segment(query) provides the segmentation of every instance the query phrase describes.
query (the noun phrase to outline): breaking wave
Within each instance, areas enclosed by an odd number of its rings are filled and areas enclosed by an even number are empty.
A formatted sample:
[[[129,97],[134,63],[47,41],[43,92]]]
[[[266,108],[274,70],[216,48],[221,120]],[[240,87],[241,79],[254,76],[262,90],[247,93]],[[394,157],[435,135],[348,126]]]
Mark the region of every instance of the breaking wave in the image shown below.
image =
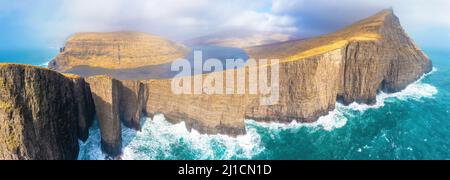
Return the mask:
[[[421,81],[428,76],[437,71],[437,68],[433,68],[431,72],[424,75],[418,80],[408,86],[403,90],[399,92],[395,93],[387,94],[389,93],[381,92],[376,98],[377,103],[373,105],[361,104],[355,102],[349,105],[344,107],[345,108],[358,111],[363,112],[369,109],[377,109],[385,106],[385,101],[394,98],[402,101],[411,100],[420,100],[423,98],[431,98],[438,93],[438,89],[430,84],[424,83]]]
[[[392,100],[406,101],[407,100],[416,100],[420,101],[423,98],[431,98],[438,93],[437,88],[429,84],[422,82],[424,78],[438,70],[433,68],[433,71],[425,75],[402,91],[393,94],[381,93],[376,97],[377,101],[376,105],[367,105],[354,103],[347,106],[338,103],[335,110],[331,111],[328,115],[321,117],[315,123],[301,123],[294,121],[288,124],[276,123],[264,123],[251,120],[246,120],[246,126],[247,134],[242,136],[234,137],[223,135],[208,135],[202,134],[195,130],[188,131],[184,122],[173,124],[167,121],[163,115],[157,115],[152,118],[145,118],[143,124],[142,131],[138,132],[124,127],[122,133],[123,141],[123,152],[122,159],[150,160],[155,159],[186,159],[190,160],[219,159],[250,159],[266,151],[265,146],[262,140],[263,133],[258,131],[268,131],[275,133],[285,130],[292,130],[306,128],[313,131],[321,130],[328,132],[344,127],[351,118],[356,115],[354,112],[363,112],[369,109],[377,109],[385,106],[385,102]],[[97,125],[90,130],[90,137],[86,143],[81,142],[79,159],[95,159],[100,160],[105,159],[105,155],[101,152],[100,131]]]
[[[421,82],[428,76],[437,71],[437,68],[433,68],[431,72],[423,75],[420,79],[413,83],[408,86],[403,90],[399,92],[390,94],[382,92],[376,97],[377,101],[375,105],[371,105],[363,104],[353,103],[347,106],[340,103],[336,103],[336,109],[330,112],[328,115],[320,117],[317,122],[311,123],[301,123],[294,121],[289,124],[277,123],[266,123],[258,122],[251,120],[247,120],[248,124],[256,126],[265,128],[271,130],[279,130],[294,129],[303,128],[322,129],[327,131],[331,131],[335,129],[341,128],[345,126],[347,122],[349,117],[353,116],[352,111],[356,111],[363,112],[369,109],[377,109],[385,106],[385,102],[390,99],[393,98],[404,101],[409,100],[420,100],[423,98],[431,98],[438,93],[437,88],[429,84]]]
[[[125,160],[131,159],[136,160],[173,159],[203,160],[214,159],[249,159],[263,151],[264,149],[261,145],[261,138],[255,129],[247,129],[247,134],[242,136],[235,137],[231,137],[224,135],[209,135],[201,134],[194,130],[188,131],[184,122],[176,124],[172,124],[166,120],[163,115],[156,115],[153,119],[148,118],[144,121],[151,121],[144,124],[140,133],[133,130],[126,128],[122,131],[123,142],[123,154],[121,158]],[[105,155],[101,153],[100,142],[100,133],[98,128],[93,128],[92,134],[87,142],[81,144],[82,148],[80,155],[80,159],[105,159]]]
[[[331,131],[335,129],[340,128],[346,125],[348,119],[345,114],[345,110],[343,110],[341,105],[338,105],[338,106],[335,110],[330,112],[328,115],[320,117],[317,122],[311,123],[301,123],[296,121],[292,121],[292,122],[288,124],[278,123],[271,123],[259,122],[252,120],[248,120],[245,122],[249,125],[261,127],[270,130],[282,130],[291,129],[306,128],[310,128],[315,130],[322,129],[327,131]]]

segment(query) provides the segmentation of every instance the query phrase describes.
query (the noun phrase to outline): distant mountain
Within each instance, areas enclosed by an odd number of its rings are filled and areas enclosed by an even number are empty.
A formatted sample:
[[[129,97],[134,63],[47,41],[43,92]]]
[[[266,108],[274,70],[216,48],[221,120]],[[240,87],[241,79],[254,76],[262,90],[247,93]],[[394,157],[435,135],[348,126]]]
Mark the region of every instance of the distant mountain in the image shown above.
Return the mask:
[[[265,32],[257,31],[239,31],[235,32],[222,32],[200,37],[189,40],[184,43],[190,45],[216,45],[220,46],[241,48],[271,44],[275,43],[284,42],[296,39],[294,36],[286,33]]]

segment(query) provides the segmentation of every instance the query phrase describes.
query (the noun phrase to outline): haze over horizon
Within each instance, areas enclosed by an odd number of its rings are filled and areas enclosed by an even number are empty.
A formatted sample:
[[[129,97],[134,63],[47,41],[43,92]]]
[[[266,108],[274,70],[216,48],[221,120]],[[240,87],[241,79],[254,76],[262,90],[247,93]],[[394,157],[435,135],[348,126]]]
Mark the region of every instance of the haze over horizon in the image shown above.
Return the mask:
[[[47,46],[56,48],[62,45],[67,37],[76,32],[113,31],[137,31],[155,34],[177,41],[182,41],[219,32],[260,31],[294,34],[298,37],[309,37],[331,32],[371,15],[383,9],[392,7],[407,31],[418,43],[422,47],[426,49],[450,49],[449,43],[450,39],[450,2],[443,0],[420,1],[382,0],[344,0],[340,1],[316,0],[222,0],[215,1],[201,0],[184,1],[180,0],[151,1],[143,0],[79,0],[75,1],[63,0],[24,0],[14,1],[0,0],[0,23],[2,27],[0,31],[0,49]]]

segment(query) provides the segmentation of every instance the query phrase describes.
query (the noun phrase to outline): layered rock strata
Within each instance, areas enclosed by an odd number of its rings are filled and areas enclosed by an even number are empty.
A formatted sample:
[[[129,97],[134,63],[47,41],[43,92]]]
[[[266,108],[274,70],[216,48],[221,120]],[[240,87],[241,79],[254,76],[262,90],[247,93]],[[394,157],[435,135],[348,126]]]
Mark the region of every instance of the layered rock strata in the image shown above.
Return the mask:
[[[86,83],[84,79],[79,76],[70,74],[64,74],[64,76],[72,80],[74,85],[74,96],[75,100],[78,110],[78,138],[83,141],[87,140],[89,136],[89,129],[92,125],[94,120],[95,112],[95,108],[90,88],[88,84]]]
[[[114,158],[119,156],[121,154],[122,144],[122,123],[128,127],[137,130],[141,130],[141,125],[140,121],[143,115],[148,96],[148,92],[144,85],[138,81],[120,81],[107,76],[94,76],[86,79],[86,80],[91,88],[92,96],[94,102],[101,133],[102,150],[106,153]]]
[[[411,83],[418,80],[423,74],[432,71],[432,63],[407,35],[402,28],[398,19],[391,10],[386,10],[374,16],[356,23],[349,27],[332,34],[323,36],[313,39],[252,48],[247,49],[252,58],[273,58],[280,59],[280,89],[281,101],[278,105],[270,106],[260,106],[256,104],[250,105],[247,110],[246,117],[260,120],[289,122],[295,119],[304,122],[312,122],[334,109],[337,99],[348,105],[353,102],[371,104],[376,103],[376,96],[379,91],[392,92],[398,92]]]
[[[109,33],[78,33],[69,38],[64,48],[61,48],[61,53],[52,61],[48,65],[50,69],[56,70],[62,72],[76,66],[86,66],[108,68],[114,69],[135,68],[145,65],[150,65],[163,64],[185,56],[188,52],[187,48],[181,45],[159,37],[143,33],[131,32],[113,32]]]
[[[391,10],[387,10],[334,33],[311,39],[247,48],[248,54],[255,59],[280,59],[279,83],[280,97],[278,103],[273,105],[261,105],[260,101],[263,96],[259,94],[207,95],[178,95],[171,92],[172,79],[137,81],[128,80],[124,81],[105,76],[95,76],[84,79],[70,75],[65,75],[39,68],[15,65],[4,65],[0,67],[0,83],[3,87],[0,102],[0,158],[7,159],[72,159],[76,157],[78,145],[77,138],[86,139],[94,104],[100,127],[103,151],[113,157],[120,156],[122,146],[121,133],[121,124],[139,130],[141,126],[140,119],[144,115],[164,114],[168,120],[174,123],[184,121],[189,129],[195,129],[202,133],[213,134],[224,134],[236,136],[245,133],[245,119],[286,123],[295,120],[303,122],[313,122],[323,115],[334,109],[337,101],[348,104],[353,102],[371,104],[375,103],[377,93],[381,91],[390,92],[400,91],[432,69],[432,63],[407,35]],[[58,58],[54,61],[56,69],[65,69],[77,65],[78,59],[84,59],[88,62],[108,66],[112,54],[119,52],[103,41],[89,35],[87,39],[71,40]],[[110,34],[107,43],[120,43]],[[248,86],[257,82],[246,79]],[[274,67],[261,65],[255,68]],[[250,71],[246,70],[247,78]]]
[[[90,85],[93,99],[95,104],[95,109],[97,113],[97,116],[101,133],[101,146],[103,151],[109,155],[115,157],[121,155],[122,142],[121,123],[119,113],[119,103],[120,97],[118,96],[119,86],[120,82],[114,79],[104,76],[100,76],[96,77],[93,77],[85,79]]]
[[[0,64],[0,159],[21,160],[68,160],[77,158],[79,149],[78,140],[78,126],[79,118],[85,119],[88,118],[84,113],[80,113],[78,107],[74,84],[71,80],[56,72],[36,67],[11,64]]]
[[[148,101],[148,96],[149,92],[145,85],[139,81],[121,81],[119,88],[120,95],[119,96],[120,99],[119,108],[120,119],[123,121],[124,125],[130,128],[141,131],[141,119],[145,110],[146,104]]]

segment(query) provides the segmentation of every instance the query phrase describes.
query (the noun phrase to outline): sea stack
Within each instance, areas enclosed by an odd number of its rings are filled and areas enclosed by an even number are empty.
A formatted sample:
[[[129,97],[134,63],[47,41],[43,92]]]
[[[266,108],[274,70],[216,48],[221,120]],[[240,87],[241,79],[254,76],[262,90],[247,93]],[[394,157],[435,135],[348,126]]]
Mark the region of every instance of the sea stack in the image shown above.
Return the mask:
[[[186,55],[187,49],[183,46],[155,36],[129,32],[107,33],[80,33],[70,38],[58,57],[50,63],[49,67],[60,72],[30,66],[7,64],[0,64],[0,159],[76,159],[78,154],[78,138],[86,141],[95,111],[99,121],[103,151],[112,158],[118,158],[122,151],[122,123],[126,126],[137,130],[141,128],[140,120],[144,114],[148,116],[163,114],[172,123],[185,122],[188,129],[193,129],[206,134],[224,134],[234,136],[246,134],[245,119],[253,119],[258,121],[288,123],[294,120],[301,122],[314,122],[334,109],[338,100],[348,105],[353,102],[371,104],[376,103],[376,95],[381,91],[390,93],[400,91],[417,80],[424,74],[432,70],[432,63],[405,32],[392,10],[386,10],[334,33],[309,39],[245,48],[248,55],[254,59],[279,59],[279,102],[274,105],[263,105],[259,103],[263,95],[257,94],[233,94],[229,95],[189,94],[179,95],[171,91],[172,79],[121,80],[103,75],[99,76],[81,77],[74,75],[62,74],[75,67],[82,66],[107,68],[112,71],[118,71],[150,65],[168,63]],[[202,78],[210,74],[200,74],[192,77]],[[266,66],[258,66],[255,68],[266,68]],[[231,70],[216,73],[226,73]]]
[[[121,154],[122,144],[122,138],[121,123],[119,113],[119,91],[120,82],[116,80],[106,76],[97,76],[93,77],[90,77],[85,80],[90,84],[92,95],[95,104],[95,108],[99,122],[100,129],[101,133],[101,144],[102,150],[113,158],[117,157]]]
[[[302,122],[313,122],[335,108],[336,102],[341,100],[345,105],[353,102],[371,104],[375,103],[377,93],[383,91],[391,93],[400,91],[432,69],[432,63],[424,53],[419,49],[402,28],[399,20],[392,10],[384,10],[377,14],[353,24],[336,32],[310,39],[289,41],[284,43],[245,48],[248,55],[254,59],[279,59],[280,72],[279,76],[280,100],[278,104],[266,106],[260,105],[261,96],[248,94],[222,95],[176,95],[171,90],[171,79],[152,79],[136,81],[130,80],[125,81],[119,80],[122,85],[117,95],[120,101],[126,101],[119,104],[119,117],[127,126],[139,129],[136,123],[142,101],[146,101],[142,107],[143,113],[147,115],[164,114],[167,119],[174,123],[184,121],[189,129],[196,129],[202,133],[217,134],[239,135],[245,133],[245,119],[254,119],[259,121],[288,123],[294,120]],[[54,60],[67,69],[77,67],[77,63],[72,63],[71,59],[80,59],[79,54],[83,55],[82,65],[102,65],[103,61],[110,62],[97,57],[103,54],[108,55],[118,53],[117,49],[111,48],[95,48],[89,44],[104,44],[105,36],[108,42],[115,39],[112,33],[97,33],[93,34],[78,34],[74,37],[69,39],[65,51]],[[140,51],[129,49],[127,54],[132,57],[140,55],[131,53]],[[109,63],[105,68],[119,72],[127,67],[120,69],[111,68]],[[116,64],[111,66],[120,67],[120,62]],[[146,91],[145,95],[141,95],[141,90]],[[133,37],[127,42],[132,44]],[[142,62],[140,66],[149,65]],[[91,87],[97,85],[90,82]],[[121,38],[121,33],[116,33]],[[178,49],[174,47],[169,49]]]

